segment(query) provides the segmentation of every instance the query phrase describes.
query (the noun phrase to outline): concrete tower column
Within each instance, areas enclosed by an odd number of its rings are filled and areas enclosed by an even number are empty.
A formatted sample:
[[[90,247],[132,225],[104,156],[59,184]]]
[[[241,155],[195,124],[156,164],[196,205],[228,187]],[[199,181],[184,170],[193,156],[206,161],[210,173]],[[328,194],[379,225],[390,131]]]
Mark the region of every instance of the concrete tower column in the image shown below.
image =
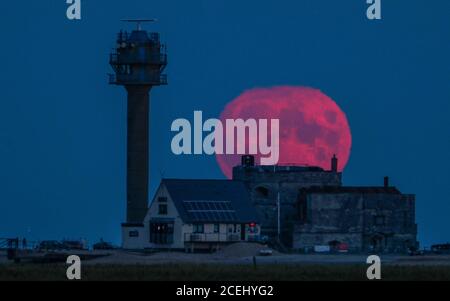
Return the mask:
[[[126,88],[128,93],[127,112],[127,206],[126,219],[128,223],[138,223],[143,221],[147,210],[148,202],[149,161],[149,96],[150,86],[127,86]]]

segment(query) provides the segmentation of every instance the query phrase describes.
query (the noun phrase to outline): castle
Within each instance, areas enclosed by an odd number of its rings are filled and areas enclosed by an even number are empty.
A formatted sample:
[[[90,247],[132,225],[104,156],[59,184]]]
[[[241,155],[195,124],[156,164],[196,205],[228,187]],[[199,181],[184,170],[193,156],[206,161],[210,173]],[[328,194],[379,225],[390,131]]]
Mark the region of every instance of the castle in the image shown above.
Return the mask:
[[[338,158],[332,157],[330,171],[319,167],[295,166],[255,166],[253,156],[243,156],[241,164],[233,168],[233,180],[195,180],[163,179],[142,222],[122,224],[123,247],[129,249],[157,248],[162,249],[183,249],[187,251],[198,249],[216,249],[225,244],[240,241],[269,241],[291,251],[310,252],[316,250],[320,247],[338,251],[365,252],[370,251],[403,253],[409,249],[418,247],[417,237],[417,226],[415,222],[415,196],[401,193],[398,189],[389,185],[389,179],[385,177],[383,186],[359,187],[342,186],[342,173],[338,172]]]

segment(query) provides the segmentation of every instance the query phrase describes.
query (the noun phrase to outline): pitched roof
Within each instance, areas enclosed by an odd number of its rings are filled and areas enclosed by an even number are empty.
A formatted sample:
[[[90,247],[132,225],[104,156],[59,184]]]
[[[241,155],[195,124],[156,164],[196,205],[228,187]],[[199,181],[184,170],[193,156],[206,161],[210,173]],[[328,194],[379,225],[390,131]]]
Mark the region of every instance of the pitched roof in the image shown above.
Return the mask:
[[[163,179],[162,183],[167,189],[183,221],[189,223],[201,222],[204,223],[246,223],[257,222],[256,212],[251,202],[249,192],[243,182],[230,180],[215,180],[193,179]]]

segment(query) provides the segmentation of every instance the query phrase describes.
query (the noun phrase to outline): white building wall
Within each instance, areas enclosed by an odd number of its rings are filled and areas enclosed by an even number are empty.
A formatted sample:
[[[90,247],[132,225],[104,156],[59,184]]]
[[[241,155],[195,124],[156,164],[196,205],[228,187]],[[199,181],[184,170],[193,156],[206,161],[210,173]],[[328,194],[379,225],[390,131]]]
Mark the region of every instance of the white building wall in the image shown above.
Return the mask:
[[[166,248],[183,249],[184,247],[183,232],[182,234],[183,223],[176,208],[174,203],[171,198],[165,186],[161,185],[156,193],[145,218],[144,219],[144,228],[146,228],[147,235],[145,239],[146,240],[145,245],[144,243],[145,248]],[[150,220],[153,219],[173,219],[174,224],[173,243],[169,245],[162,245],[150,243]],[[159,214],[159,204],[164,204],[158,202],[158,197],[167,197],[167,214],[163,215]]]
[[[182,239],[182,232],[183,224],[174,204],[169,195],[165,186],[164,185],[160,185],[151,203],[143,222],[143,227],[126,227],[122,226],[122,247],[125,249],[135,249],[158,248],[184,248],[184,242]],[[173,244],[167,245],[161,245],[150,243],[150,221],[152,218],[173,219],[174,223]],[[159,211],[158,197],[166,197],[168,210],[166,215],[160,215]],[[138,231],[139,235],[138,237],[130,237],[130,231]]]
[[[145,235],[145,227],[127,226],[122,226],[122,248],[127,249],[144,249],[145,247],[145,243],[144,239]],[[130,232],[135,232],[139,235],[137,236],[130,236]]]

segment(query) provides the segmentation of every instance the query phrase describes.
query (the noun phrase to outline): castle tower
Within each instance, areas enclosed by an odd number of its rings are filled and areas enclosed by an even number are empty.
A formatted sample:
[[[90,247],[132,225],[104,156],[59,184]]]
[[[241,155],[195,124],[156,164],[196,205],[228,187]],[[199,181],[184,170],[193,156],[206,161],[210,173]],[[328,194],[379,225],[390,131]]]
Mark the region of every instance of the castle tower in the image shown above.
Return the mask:
[[[161,44],[158,33],[150,33],[141,29],[141,22],[152,22],[153,20],[122,20],[126,22],[135,22],[138,28],[130,33],[120,31],[117,38],[117,45],[110,56],[110,64],[114,70],[115,74],[110,74],[110,84],[120,85],[125,87],[128,95],[127,100],[127,192],[126,223],[142,223],[147,211],[148,203],[149,157],[149,94],[152,86],[167,85],[167,76],[162,73],[167,64],[167,56],[165,52],[165,46]]]

